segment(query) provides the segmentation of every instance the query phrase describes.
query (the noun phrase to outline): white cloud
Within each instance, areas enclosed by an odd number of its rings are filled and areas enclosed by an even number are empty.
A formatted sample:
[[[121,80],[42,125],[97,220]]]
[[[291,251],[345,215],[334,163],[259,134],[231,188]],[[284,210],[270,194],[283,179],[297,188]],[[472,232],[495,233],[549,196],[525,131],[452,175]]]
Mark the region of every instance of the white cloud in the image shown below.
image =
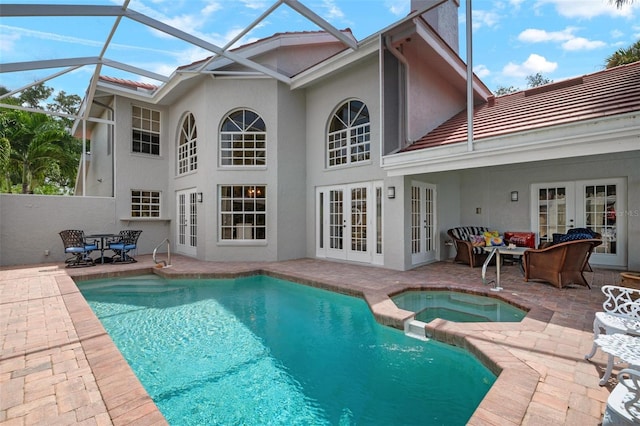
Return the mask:
[[[345,15],[343,11],[336,5],[334,0],[324,0],[322,6],[326,11],[323,17],[329,21],[333,19],[344,19]]]
[[[14,51],[15,42],[21,39],[18,33],[12,32],[6,32],[2,31],[2,37],[0,37],[0,53],[6,54]],[[4,29],[6,26],[0,24],[0,29]]]
[[[504,75],[512,77],[526,77],[526,76],[538,73],[551,73],[557,68],[558,63],[549,61],[542,56],[535,54],[531,54],[523,64],[518,64],[511,62],[504,66],[502,71]]]
[[[270,6],[270,2],[259,0],[240,0],[243,5],[248,8],[250,9],[259,10],[265,10]],[[215,1],[212,3],[216,3]]]
[[[610,32],[610,36],[613,38],[619,38],[624,36],[624,34],[622,31],[615,29]]]
[[[477,30],[483,27],[487,27],[491,28],[496,26],[500,20],[500,15],[496,13],[491,11],[477,10],[472,10],[472,25],[474,30]]]
[[[408,2],[405,0],[386,0],[385,5],[389,12],[395,16],[403,16],[407,15],[410,11],[408,6]]]
[[[627,4],[620,8],[617,8],[614,3],[607,0],[594,1],[574,0],[538,0],[536,4],[552,4],[560,15],[570,18],[582,18],[589,19],[600,16],[622,17],[629,18],[633,18],[635,12],[640,10],[640,2],[636,1]]]
[[[561,31],[549,31],[537,29],[527,29],[521,32],[518,36],[518,40],[525,42],[536,43],[540,42],[555,41],[565,41],[570,40],[574,37],[573,32],[577,29],[573,27],[569,27]]]
[[[581,37],[577,37],[563,43],[562,46],[563,49],[569,51],[575,51],[592,50],[600,48],[607,46],[608,45],[604,42],[596,40],[591,41]]]
[[[475,73],[479,78],[483,79],[491,74],[490,70],[484,65],[480,64],[473,67],[474,74]]]
[[[607,46],[605,42],[597,40],[589,40],[583,37],[578,37],[573,34],[578,29],[574,27],[568,27],[561,31],[549,31],[538,29],[527,29],[521,32],[518,36],[518,40],[530,43],[553,42],[562,42],[560,46],[563,50],[570,51],[592,50]]]

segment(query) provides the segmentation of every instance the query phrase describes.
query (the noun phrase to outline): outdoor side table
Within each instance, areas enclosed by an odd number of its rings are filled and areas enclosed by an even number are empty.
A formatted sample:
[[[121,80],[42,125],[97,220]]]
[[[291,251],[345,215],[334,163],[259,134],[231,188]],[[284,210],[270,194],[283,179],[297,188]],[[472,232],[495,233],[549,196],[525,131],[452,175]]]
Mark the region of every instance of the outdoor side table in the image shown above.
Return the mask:
[[[508,254],[518,256],[522,256],[524,252],[529,248],[523,247],[495,246],[488,246],[482,248],[490,254],[485,261],[482,268],[482,280],[483,284],[487,284],[486,275],[487,266],[488,266],[493,256],[496,255],[496,274],[495,287],[493,287],[489,290],[495,291],[499,291],[503,289],[500,285],[501,263],[502,263],[501,254]]]
[[[626,362],[632,366],[640,366],[640,336],[627,334],[615,333],[617,334],[601,335],[593,342],[597,345],[608,355],[608,360],[605,372],[599,383],[602,386],[606,384],[611,375],[614,362],[614,357],[618,357],[622,362]]]

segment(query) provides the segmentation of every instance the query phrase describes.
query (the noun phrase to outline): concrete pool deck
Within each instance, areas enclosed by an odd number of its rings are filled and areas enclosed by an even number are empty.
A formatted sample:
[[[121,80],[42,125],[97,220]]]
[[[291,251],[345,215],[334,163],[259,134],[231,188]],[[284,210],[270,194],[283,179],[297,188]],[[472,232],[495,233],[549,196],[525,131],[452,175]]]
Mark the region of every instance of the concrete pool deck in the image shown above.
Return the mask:
[[[531,310],[521,323],[473,323],[457,324],[435,319],[426,329],[433,338],[467,348],[499,376],[468,424],[476,425],[600,425],[606,400],[615,382],[615,373],[607,386],[599,387],[598,382],[607,359],[599,350],[591,362],[583,360],[592,346],[592,325],[595,311],[600,310],[604,297],[600,290],[601,285],[619,283],[619,271],[598,269],[586,275],[593,289],[576,286],[560,290],[547,283],[524,282],[518,266],[503,266],[501,284],[504,290],[495,294],[482,284],[481,269],[448,262],[441,262],[404,272],[311,259],[263,263],[204,262],[181,256],[173,256],[171,268],[154,268],[151,256],[137,256],[138,263],[123,265],[100,265],[88,268],[67,269],[61,264],[30,265],[0,269],[0,425],[56,424],[117,425],[167,424],[81,295],[74,281],[131,274],[154,272],[171,277],[228,277],[259,272],[365,298],[379,322],[399,327],[408,313],[395,307],[388,296],[406,289],[435,288],[494,295]]]

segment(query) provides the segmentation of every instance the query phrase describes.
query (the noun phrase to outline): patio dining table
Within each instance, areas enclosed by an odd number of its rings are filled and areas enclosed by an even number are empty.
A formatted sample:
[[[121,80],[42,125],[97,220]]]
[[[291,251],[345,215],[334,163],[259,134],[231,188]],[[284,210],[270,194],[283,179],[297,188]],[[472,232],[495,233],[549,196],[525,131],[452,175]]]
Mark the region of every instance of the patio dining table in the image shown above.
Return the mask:
[[[87,239],[95,239],[97,244],[99,240],[98,248],[101,254],[99,260],[101,264],[107,263],[111,261],[111,257],[105,257],[104,253],[107,248],[110,239],[117,238],[119,234],[107,233],[99,233],[97,234],[92,234],[84,236]]]

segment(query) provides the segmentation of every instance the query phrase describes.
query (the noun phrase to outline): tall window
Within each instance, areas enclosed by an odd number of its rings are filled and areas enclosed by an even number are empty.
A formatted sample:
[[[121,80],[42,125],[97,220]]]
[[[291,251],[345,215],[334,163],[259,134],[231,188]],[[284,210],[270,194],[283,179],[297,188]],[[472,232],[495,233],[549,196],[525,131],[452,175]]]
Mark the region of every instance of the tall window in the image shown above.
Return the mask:
[[[184,118],[181,128],[178,143],[178,150],[177,154],[178,164],[178,174],[184,174],[193,171],[197,169],[197,130],[194,115],[190,113]]]
[[[160,155],[160,113],[161,112],[133,105],[132,108],[132,151],[138,153],[142,153],[154,155]]]
[[[220,133],[220,166],[266,166],[266,127],[264,122],[260,116],[252,111],[243,109],[232,112],[223,120]]]
[[[366,106],[363,102],[355,100],[351,100],[339,107],[331,120],[328,133],[327,158],[329,167],[351,164],[370,160],[370,120],[368,110]]]
[[[138,190],[131,190],[131,217],[160,217],[160,191]]]
[[[262,185],[222,185],[220,188],[220,240],[266,240],[266,186]]]

